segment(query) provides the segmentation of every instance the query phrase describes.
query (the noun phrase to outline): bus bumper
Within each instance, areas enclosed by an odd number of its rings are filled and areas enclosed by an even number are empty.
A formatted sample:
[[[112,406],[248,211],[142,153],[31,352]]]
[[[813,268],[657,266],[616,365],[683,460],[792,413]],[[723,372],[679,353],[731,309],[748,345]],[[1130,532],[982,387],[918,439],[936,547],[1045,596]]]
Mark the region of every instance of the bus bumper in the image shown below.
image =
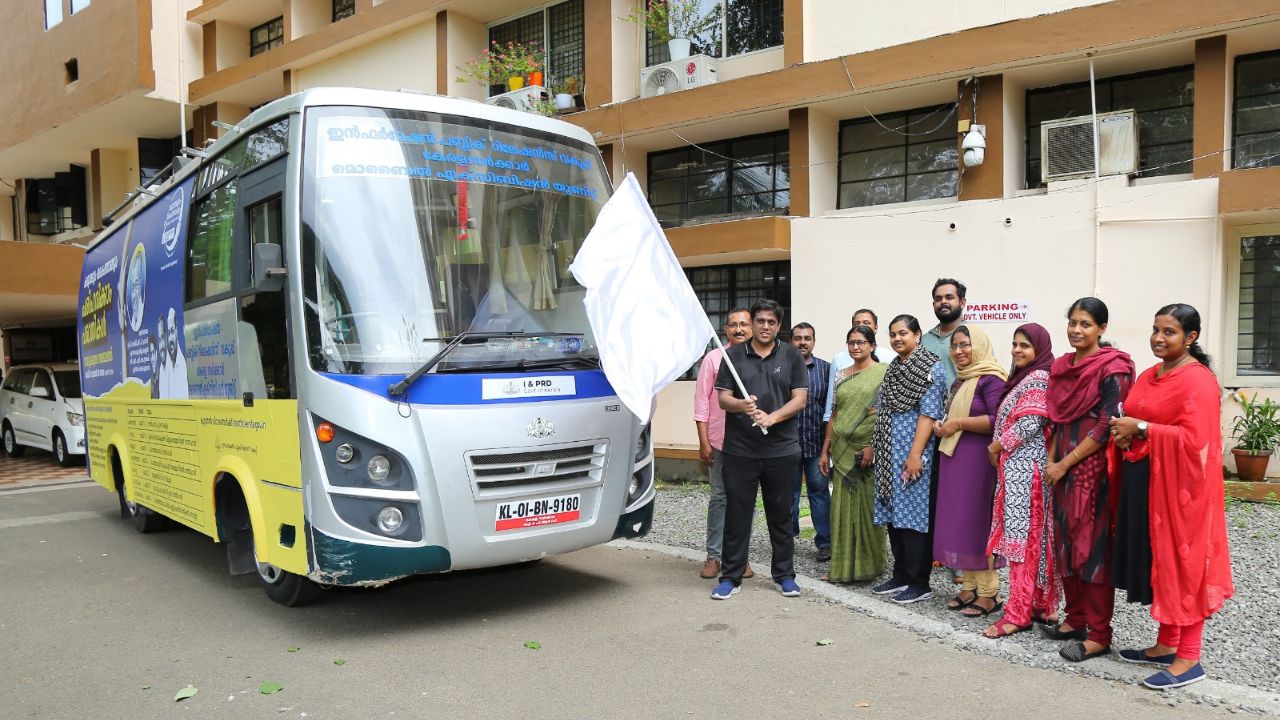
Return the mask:
[[[625,538],[630,539],[642,537],[648,534],[651,528],[656,501],[656,497],[646,504],[621,516],[619,519],[613,535],[613,539]]]
[[[323,584],[346,586],[361,585],[380,585],[410,575],[444,572],[451,569],[451,558],[448,549],[439,546],[393,547],[357,543],[330,536],[312,527],[311,534],[317,569],[311,574],[311,579]]]

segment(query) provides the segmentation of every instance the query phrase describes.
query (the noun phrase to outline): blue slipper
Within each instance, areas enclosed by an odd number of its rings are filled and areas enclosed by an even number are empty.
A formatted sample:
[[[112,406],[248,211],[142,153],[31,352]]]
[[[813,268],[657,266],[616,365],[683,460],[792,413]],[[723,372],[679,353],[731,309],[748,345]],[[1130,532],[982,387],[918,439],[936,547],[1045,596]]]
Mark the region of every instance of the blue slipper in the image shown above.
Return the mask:
[[[1154,689],[1170,689],[1182,687],[1205,679],[1206,675],[1201,665],[1197,663],[1185,672],[1179,675],[1174,675],[1166,669],[1147,678],[1142,682],[1146,687]]]
[[[1117,652],[1121,660],[1135,664],[1165,667],[1173,663],[1176,659],[1176,653],[1155,656],[1149,655],[1142,649],[1124,649]]]

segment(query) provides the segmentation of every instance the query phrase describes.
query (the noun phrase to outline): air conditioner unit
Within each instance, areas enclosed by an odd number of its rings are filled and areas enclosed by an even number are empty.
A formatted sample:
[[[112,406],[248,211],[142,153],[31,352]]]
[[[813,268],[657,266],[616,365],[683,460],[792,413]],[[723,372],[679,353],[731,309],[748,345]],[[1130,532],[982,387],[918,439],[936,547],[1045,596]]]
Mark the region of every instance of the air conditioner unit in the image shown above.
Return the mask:
[[[1090,176],[1094,175],[1094,138],[1093,115],[1043,122],[1041,126],[1041,158],[1042,182]],[[1138,128],[1134,109],[1098,114],[1099,175],[1134,174],[1138,168]]]
[[[487,98],[486,102],[491,105],[523,111],[533,111],[535,103],[548,99],[547,90],[541,86],[533,85]]]
[[[684,59],[676,60],[642,69],[640,77],[640,97],[647,98],[711,84],[717,82],[717,60],[706,55],[694,55]]]

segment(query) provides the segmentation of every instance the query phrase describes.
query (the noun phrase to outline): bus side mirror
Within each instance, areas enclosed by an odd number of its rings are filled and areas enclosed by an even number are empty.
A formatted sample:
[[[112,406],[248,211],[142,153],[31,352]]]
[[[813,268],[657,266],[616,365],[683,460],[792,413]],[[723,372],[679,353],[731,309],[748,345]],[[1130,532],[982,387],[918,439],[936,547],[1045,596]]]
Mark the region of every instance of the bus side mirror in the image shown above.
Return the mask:
[[[278,291],[283,289],[284,281],[287,271],[283,266],[281,245],[275,243],[269,243],[262,242],[254,245],[252,261],[254,287],[260,291]]]

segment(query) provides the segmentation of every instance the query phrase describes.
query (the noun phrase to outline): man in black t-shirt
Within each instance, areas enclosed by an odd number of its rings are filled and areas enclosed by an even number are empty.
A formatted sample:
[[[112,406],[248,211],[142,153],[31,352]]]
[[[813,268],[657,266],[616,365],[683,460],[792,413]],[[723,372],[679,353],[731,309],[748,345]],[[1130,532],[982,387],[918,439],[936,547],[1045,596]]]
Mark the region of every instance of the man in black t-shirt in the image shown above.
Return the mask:
[[[791,498],[801,457],[796,416],[805,407],[808,391],[808,371],[802,354],[792,346],[776,340],[784,316],[781,307],[772,300],[759,300],[751,306],[753,337],[750,342],[729,348],[716,380],[720,407],[726,411],[723,476],[727,501],[720,582],[712,594],[712,599],[726,599],[738,591],[747,562],[752,517],[758,488],[762,496],[772,548],[771,574],[778,590],[786,597],[799,596],[793,565],[794,539],[791,530]],[[744,399],[729,369],[730,361],[737,370],[749,395]]]

